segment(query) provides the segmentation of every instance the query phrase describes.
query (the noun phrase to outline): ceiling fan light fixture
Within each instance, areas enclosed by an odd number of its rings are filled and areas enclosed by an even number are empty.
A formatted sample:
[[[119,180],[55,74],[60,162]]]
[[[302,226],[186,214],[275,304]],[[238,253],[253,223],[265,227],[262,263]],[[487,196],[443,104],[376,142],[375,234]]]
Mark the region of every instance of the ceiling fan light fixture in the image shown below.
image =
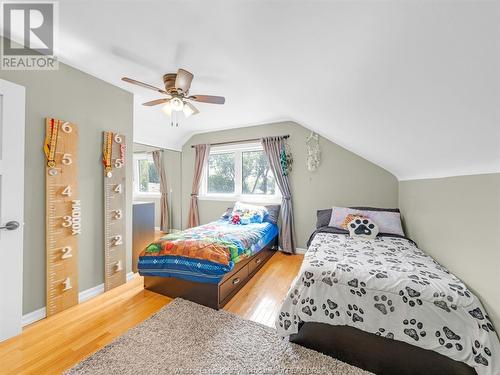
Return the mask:
[[[170,100],[170,104],[171,110],[176,111],[182,111],[184,106],[184,103],[180,98],[176,97],[175,97]]]
[[[190,117],[191,115],[195,114],[195,111],[192,106],[184,105],[183,110],[182,110],[186,118]]]
[[[166,115],[171,116],[172,112],[172,108],[170,102],[167,102],[162,108],[162,110]]]
[[[164,94],[164,97],[143,103],[144,106],[151,107],[158,106],[164,104],[161,109],[167,116],[171,117],[171,121],[172,127],[177,116],[177,112],[183,112],[185,118],[198,114],[199,110],[191,104],[191,101],[213,104],[225,104],[225,98],[221,96],[207,95],[188,95],[194,75],[190,72],[184,69],[178,69],[177,73],[168,73],[163,76],[163,80],[165,89],[160,88],[128,77],[123,77],[122,80],[128,83],[158,92]],[[175,122],[177,127],[178,122]]]

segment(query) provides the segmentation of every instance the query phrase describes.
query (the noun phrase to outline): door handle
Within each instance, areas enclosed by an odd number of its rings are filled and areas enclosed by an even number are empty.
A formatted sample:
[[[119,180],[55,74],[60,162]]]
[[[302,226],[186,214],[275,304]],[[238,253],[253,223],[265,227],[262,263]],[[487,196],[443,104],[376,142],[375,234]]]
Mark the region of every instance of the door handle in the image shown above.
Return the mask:
[[[20,225],[19,222],[15,221],[8,221],[4,226],[0,226],[0,231],[1,229],[10,230],[14,230],[18,229]]]

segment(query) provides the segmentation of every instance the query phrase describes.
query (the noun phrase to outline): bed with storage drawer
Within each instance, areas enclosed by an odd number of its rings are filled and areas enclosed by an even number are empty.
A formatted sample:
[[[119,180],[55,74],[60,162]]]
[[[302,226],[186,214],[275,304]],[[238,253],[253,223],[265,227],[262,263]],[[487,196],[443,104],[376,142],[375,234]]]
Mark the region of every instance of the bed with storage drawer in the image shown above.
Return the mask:
[[[257,272],[272,256],[278,247],[278,228],[276,223],[279,210],[279,206],[266,207],[245,205],[237,202],[234,209],[229,209],[219,220],[183,231],[166,235],[148,246],[139,256],[138,265],[139,272],[144,278],[144,285],[146,289],[174,298],[179,297],[216,309],[223,307]]]
[[[274,254],[277,249],[277,235],[260,251],[252,256],[242,261],[238,262],[232,270],[226,274],[216,283],[208,283],[200,282],[174,277],[144,276],[144,285],[145,289],[168,296],[172,298],[180,297],[212,308],[217,310],[222,308],[257,272]]]

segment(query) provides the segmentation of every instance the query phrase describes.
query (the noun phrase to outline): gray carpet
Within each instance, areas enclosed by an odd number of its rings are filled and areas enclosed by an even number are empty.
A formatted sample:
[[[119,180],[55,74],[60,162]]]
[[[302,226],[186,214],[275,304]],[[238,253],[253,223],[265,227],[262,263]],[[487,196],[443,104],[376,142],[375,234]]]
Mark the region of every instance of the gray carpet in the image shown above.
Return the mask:
[[[274,329],[241,318],[233,314],[222,311],[218,311],[178,298],[150,318],[126,333],[65,373],[70,375],[85,374],[121,375],[136,374],[328,374],[365,375],[369,373],[319,353],[288,342],[279,338]]]

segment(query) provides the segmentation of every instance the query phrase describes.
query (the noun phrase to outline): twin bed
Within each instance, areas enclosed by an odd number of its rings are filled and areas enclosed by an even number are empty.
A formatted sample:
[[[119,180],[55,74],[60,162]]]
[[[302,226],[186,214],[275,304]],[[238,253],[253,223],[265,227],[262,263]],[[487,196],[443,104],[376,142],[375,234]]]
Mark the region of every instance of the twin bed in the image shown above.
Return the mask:
[[[276,324],[278,334],[302,345],[312,348],[373,372],[383,374],[472,374],[487,375],[500,374],[500,346],[494,327],[481,303],[462,281],[418,248],[414,242],[400,235],[392,234],[382,234],[373,239],[351,236],[344,230],[322,223],[313,234],[300,271],[282,305]]]
[[[215,309],[223,307],[252,276],[270,259],[277,247],[278,229],[276,222],[280,206],[271,206],[258,214],[244,207],[238,211],[239,215],[232,215],[232,208],[217,221],[176,233],[169,234],[150,244],[139,256],[138,265],[139,272],[144,278],[145,288],[174,298],[181,297]],[[238,221],[232,219],[238,216]]]
[[[381,223],[381,233],[374,238],[351,236],[339,223],[347,223],[345,216],[351,209],[337,209],[341,217],[335,221],[335,211],[319,210],[317,229],[311,236],[301,269],[282,304],[276,323],[278,335],[373,372],[383,374],[468,374],[489,375],[500,374],[500,345],[493,325],[477,297],[454,275],[418,248],[413,241],[405,237],[401,229],[393,229],[395,220],[400,221],[398,210],[362,209],[356,211],[362,217],[367,214]],[[145,277],[145,288],[173,297],[182,297],[216,309],[222,308],[272,255],[277,246],[278,231],[276,213],[255,222],[237,225],[229,211],[227,215],[215,222],[163,237],[146,248],[139,258],[139,273]]]

